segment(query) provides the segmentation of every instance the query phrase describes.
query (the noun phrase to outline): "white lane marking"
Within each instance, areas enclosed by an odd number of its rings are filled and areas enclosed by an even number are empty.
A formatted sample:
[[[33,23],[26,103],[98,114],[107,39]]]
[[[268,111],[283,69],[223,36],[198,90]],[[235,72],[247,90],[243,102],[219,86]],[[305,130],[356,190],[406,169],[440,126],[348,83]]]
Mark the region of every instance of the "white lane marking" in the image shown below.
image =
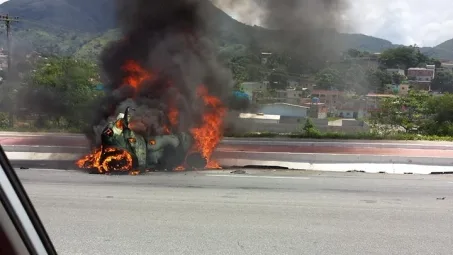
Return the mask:
[[[275,179],[292,179],[307,180],[311,178],[305,177],[301,177],[283,176],[267,176],[249,175],[231,175],[213,174],[208,174],[205,176],[214,177],[224,177],[243,178],[256,178]]]

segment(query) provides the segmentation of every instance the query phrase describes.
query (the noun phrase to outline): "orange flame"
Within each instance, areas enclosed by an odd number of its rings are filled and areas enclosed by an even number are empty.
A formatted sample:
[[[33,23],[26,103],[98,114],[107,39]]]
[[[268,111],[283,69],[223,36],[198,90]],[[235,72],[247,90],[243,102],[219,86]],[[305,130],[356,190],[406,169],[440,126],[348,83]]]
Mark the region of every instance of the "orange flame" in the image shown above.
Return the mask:
[[[183,166],[179,166],[173,169],[175,171],[181,171],[185,170],[185,167]]]
[[[226,114],[226,109],[219,98],[208,94],[207,88],[203,85],[198,87],[197,93],[202,99],[205,105],[208,110],[203,116],[203,124],[199,127],[191,129],[191,132],[195,140],[195,150],[199,151],[208,161],[207,168],[220,168],[217,162],[211,160],[211,156],[213,152],[223,136],[223,119]]]
[[[125,63],[123,67],[122,66],[123,71],[125,71],[129,74],[123,80],[123,85],[129,85],[131,86],[137,90],[139,86],[142,82],[151,78],[151,77],[150,73],[145,70],[137,63],[134,61],[130,60]]]
[[[167,113],[169,121],[172,126],[176,126],[178,124],[179,120],[179,112],[177,108],[175,107],[170,107],[169,110],[169,112]]]
[[[76,164],[79,168],[96,169],[100,173],[107,173],[112,171],[117,172],[126,172],[132,170],[133,164],[133,160],[131,155],[126,151],[114,148],[108,148],[104,149],[104,159],[101,163],[102,148],[94,150],[94,152],[78,160]]]
[[[170,134],[171,132],[172,127],[178,126],[177,125],[179,121],[179,112],[177,108],[172,105],[174,104],[170,104],[170,106],[168,110],[167,115],[169,121],[170,126],[165,125],[164,128],[164,133],[166,134]]]

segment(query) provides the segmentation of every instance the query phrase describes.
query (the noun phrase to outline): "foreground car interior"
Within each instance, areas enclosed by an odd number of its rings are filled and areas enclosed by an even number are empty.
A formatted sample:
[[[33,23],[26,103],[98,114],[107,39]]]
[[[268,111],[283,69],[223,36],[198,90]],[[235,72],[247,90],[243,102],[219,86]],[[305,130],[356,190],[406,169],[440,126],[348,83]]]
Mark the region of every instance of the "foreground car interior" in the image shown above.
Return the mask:
[[[10,163],[2,147],[0,147],[0,195],[1,199],[0,216],[0,225],[1,229],[0,242],[0,254],[35,254],[39,255],[44,254],[57,254],[53,245],[32,204],[15,172]]]

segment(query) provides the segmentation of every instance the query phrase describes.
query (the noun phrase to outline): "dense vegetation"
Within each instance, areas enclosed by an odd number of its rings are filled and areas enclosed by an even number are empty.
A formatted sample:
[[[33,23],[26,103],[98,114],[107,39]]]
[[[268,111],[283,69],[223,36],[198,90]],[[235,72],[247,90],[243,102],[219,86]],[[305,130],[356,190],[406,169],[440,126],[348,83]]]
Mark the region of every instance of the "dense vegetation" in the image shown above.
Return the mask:
[[[34,63],[29,63],[34,71],[26,72],[21,82],[16,83],[5,81],[0,88],[2,113],[0,113],[0,128],[11,128],[14,120],[15,131],[21,128],[29,129],[80,131],[87,123],[86,115],[90,112],[91,107],[104,92],[96,88],[100,81],[98,66],[91,62],[69,57],[51,57],[46,59],[42,58]],[[354,136],[339,134],[325,134],[318,132],[314,126],[307,123],[300,133],[290,135],[291,137],[334,138],[363,138],[382,139],[386,137],[412,139],[420,139],[424,137],[431,139],[446,139],[438,137],[453,136],[453,94],[447,94],[433,95],[427,92],[412,91],[406,96],[383,99],[379,112],[374,112],[369,120],[373,127],[375,132],[370,134],[358,134]],[[230,56],[229,60],[239,64],[235,66],[237,74],[256,75],[242,70],[241,65],[247,71],[254,55],[246,57]],[[268,64],[255,66],[257,74],[263,68],[281,68],[285,70],[289,66],[279,65],[283,59],[271,59]],[[453,87],[451,75],[444,74],[439,80],[439,84],[443,86],[448,82],[448,88]],[[378,70],[373,74],[377,80],[385,72]],[[322,69],[320,76],[325,75],[326,69]],[[398,135],[395,134],[395,130],[400,130]],[[277,134],[266,134],[271,137]],[[395,79],[390,76],[385,79]]]
[[[371,123],[375,125],[379,125],[380,132],[387,133],[391,133],[396,128],[400,128],[403,132],[420,135],[437,136],[453,136],[453,94],[448,93],[439,95],[432,95],[426,92],[411,91],[408,96],[391,98],[384,99],[379,110],[373,113],[370,119]]]
[[[87,114],[102,92],[97,90],[95,84],[99,84],[99,71],[96,65],[90,62],[67,57],[51,57],[51,58],[39,60],[34,66],[34,70],[26,73],[21,82],[13,82],[6,80],[0,88],[0,93],[3,98],[1,107],[3,112],[0,116],[0,128],[29,128],[57,130],[72,130],[79,131],[85,126]]]

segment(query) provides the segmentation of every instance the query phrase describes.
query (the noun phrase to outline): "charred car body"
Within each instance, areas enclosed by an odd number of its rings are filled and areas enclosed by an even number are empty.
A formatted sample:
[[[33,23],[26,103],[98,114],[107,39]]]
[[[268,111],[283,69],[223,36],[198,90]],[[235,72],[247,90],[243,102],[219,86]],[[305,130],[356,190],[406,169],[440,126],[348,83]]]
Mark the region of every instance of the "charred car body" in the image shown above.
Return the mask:
[[[82,158],[83,163],[79,164],[80,167],[97,168],[98,172],[112,172],[119,171],[123,172],[127,171],[164,170],[170,171],[179,167],[188,168],[204,168],[208,161],[200,155],[197,151],[192,151],[194,140],[191,134],[184,132],[166,135],[162,135],[146,137],[146,136],[133,131],[130,127],[131,114],[129,114],[132,109],[127,107],[124,113],[120,113],[115,121],[110,122],[104,129],[101,135],[101,146],[99,151],[92,155],[98,155],[89,160]],[[91,161],[91,164],[87,166],[86,163]],[[98,162],[92,162],[93,160]]]

